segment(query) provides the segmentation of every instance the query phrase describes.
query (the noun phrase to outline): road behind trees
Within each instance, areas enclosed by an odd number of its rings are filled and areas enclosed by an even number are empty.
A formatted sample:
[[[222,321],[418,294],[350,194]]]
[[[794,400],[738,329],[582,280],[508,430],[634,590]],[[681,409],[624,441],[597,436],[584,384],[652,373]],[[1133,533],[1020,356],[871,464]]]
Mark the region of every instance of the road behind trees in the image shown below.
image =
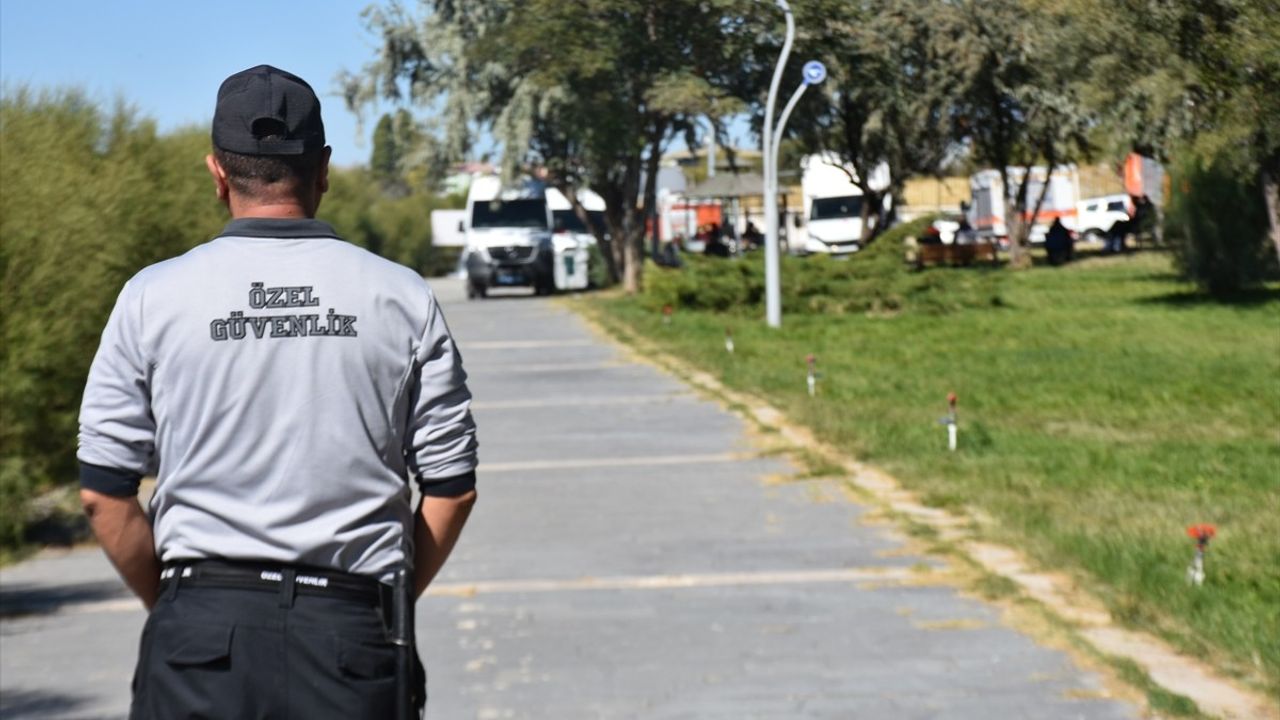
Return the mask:
[[[767,479],[793,471],[782,459],[760,457],[736,417],[589,333],[579,319],[550,301],[517,296],[466,303],[455,280],[435,281],[471,377],[481,441],[480,502],[450,564],[418,607],[419,644],[429,672],[429,716],[436,718],[1127,718],[1138,709],[1107,698],[1098,677],[1001,624],[995,610],[945,587],[909,582],[930,560],[901,553],[901,541],[884,529],[858,523],[862,513],[831,480],[772,482]],[[0,637],[0,714],[7,718],[124,718],[143,611],[126,593],[98,549],[41,555],[1,573],[4,621]]]

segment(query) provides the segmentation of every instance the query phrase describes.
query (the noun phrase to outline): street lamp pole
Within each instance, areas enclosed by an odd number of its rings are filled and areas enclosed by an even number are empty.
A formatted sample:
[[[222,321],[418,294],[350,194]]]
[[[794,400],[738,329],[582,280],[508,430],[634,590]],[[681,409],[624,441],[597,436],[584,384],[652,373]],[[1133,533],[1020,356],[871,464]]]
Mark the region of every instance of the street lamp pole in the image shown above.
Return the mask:
[[[767,98],[762,138],[763,152],[765,221],[766,227],[765,260],[766,294],[766,319],[768,326],[776,328],[781,326],[780,268],[776,187],[776,147],[774,143],[773,118],[777,93],[784,67],[789,56],[794,38],[794,20],[787,0],[776,0],[776,4],[785,13],[786,33],[784,44],[773,74]]]
[[[792,111],[808,86],[823,82],[827,71],[821,62],[812,59],[803,66],[803,80],[786,104],[776,128],[773,127],[773,116],[777,92],[783,70],[791,49],[794,36],[794,20],[786,0],[775,0],[786,15],[786,36],[783,48],[774,72],[766,104],[762,142],[763,152],[765,220],[766,225],[765,268],[766,322],[769,327],[777,328],[781,326],[779,225],[777,197],[779,191],[778,168],[778,151],[786,124]]]

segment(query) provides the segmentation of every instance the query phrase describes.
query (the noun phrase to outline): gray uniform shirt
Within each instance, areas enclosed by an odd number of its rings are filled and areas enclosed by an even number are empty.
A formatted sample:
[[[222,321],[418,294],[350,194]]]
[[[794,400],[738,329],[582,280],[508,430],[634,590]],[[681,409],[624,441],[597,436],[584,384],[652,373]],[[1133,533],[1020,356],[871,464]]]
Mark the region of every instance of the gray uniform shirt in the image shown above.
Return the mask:
[[[113,495],[135,495],[141,475],[155,473],[158,481],[150,505],[158,556],[165,562],[214,557],[294,563],[380,576],[398,567],[410,551],[410,474],[426,495],[454,496],[474,488],[477,444],[461,360],[433,294],[419,274],[340,240],[329,225],[316,220],[232,220],[221,236],[181,256],[144,269],[126,284],[110,317],[91,368],[80,414],[79,456],[83,486]]]

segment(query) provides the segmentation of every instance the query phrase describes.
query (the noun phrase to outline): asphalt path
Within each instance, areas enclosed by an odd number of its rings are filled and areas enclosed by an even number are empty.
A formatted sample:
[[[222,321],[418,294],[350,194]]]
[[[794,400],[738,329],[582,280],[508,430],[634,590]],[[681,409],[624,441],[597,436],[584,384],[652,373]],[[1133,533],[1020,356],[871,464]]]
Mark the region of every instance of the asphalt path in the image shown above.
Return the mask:
[[[910,581],[938,561],[908,554],[893,531],[858,521],[865,511],[829,480],[776,481],[794,470],[781,458],[761,456],[737,417],[592,334],[574,314],[552,301],[515,295],[467,302],[456,280],[434,283],[470,374],[481,441],[480,502],[450,563],[417,609],[419,644],[429,670],[429,718],[576,718],[1132,718],[1139,710],[1109,697],[1099,677],[1001,623],[998,611],[943,586]],[[98,549],[48,552],[0,573],[0,718],[121,718],[127,715],[130,681],[144,612],[129,596]]]

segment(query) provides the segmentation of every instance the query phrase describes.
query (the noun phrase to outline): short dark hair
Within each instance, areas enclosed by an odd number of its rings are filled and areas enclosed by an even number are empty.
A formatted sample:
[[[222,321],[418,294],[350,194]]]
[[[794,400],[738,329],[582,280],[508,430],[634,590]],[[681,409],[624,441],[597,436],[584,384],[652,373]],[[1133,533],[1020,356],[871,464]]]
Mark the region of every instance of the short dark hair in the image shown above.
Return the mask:
[[[252,197],[292,190],[313,183],[320,168],[324,149],[316,149],[296,155],[247,155],[213,147],[214,155],[226,173],[228,182],[237,193]],[[273,136],[265,136],[263,140],[270,140]]]

